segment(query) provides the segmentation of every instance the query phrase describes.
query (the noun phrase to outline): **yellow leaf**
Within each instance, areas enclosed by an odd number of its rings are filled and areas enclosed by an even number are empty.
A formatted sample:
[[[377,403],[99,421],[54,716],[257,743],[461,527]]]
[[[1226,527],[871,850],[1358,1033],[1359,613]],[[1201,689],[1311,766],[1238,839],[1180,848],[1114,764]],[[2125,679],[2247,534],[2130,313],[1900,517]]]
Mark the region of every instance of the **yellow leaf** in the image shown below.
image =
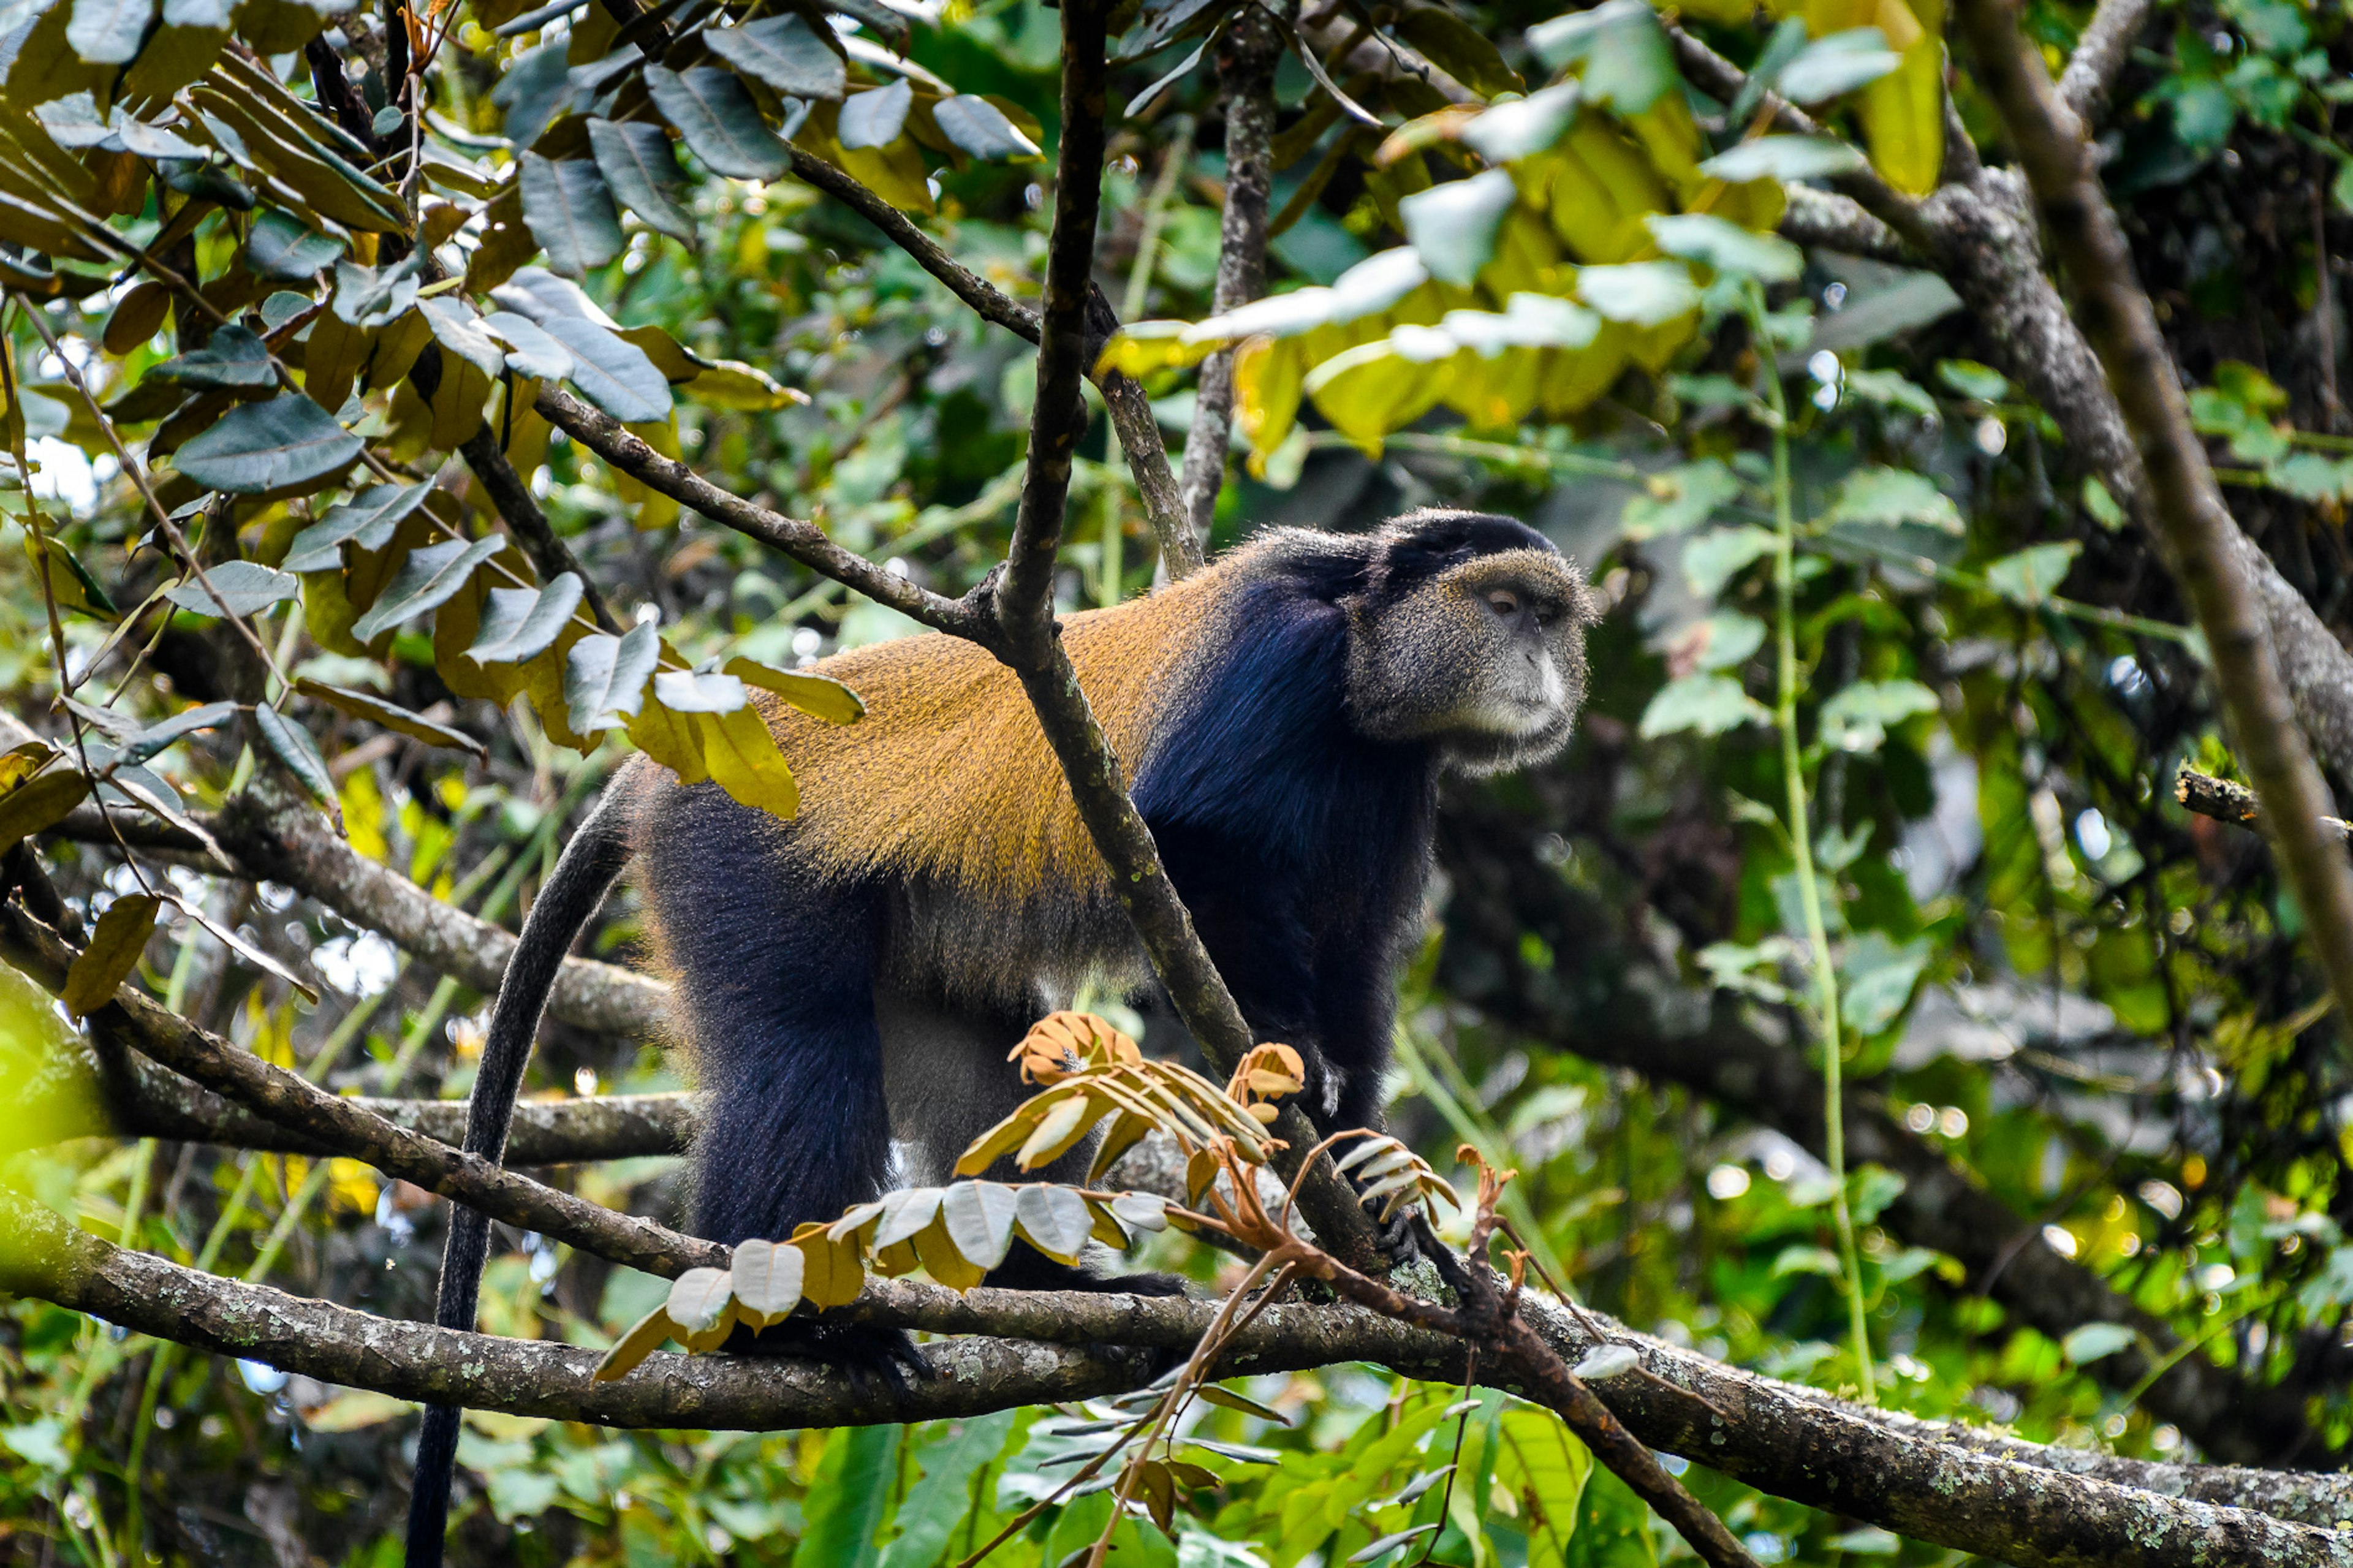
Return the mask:
[[[21,839],[47,829],[64,818],[90,791],[90,780],[79,773],[60,770],[42,774],[0,797],[0,851],[4,851]]]
[[[828,1240],[823,1226],[804,1225],[789,1243],[803,1253],[803,1299],[818,1309],[846,1305],[857,1299],[862,1289],[864,1272],[855,1240],[839,1243]]]
[[[1303,345],[1297,340],[1277,340],[1262,337],[1245,342],[1236,353],[1234,371],[1237,404],[1241,431],[1251,447],[1251,472],[1262,478],[1266,460],[1288,437],[1295,422],[1306,366]]]
[[[710,776],[734,800],[789,821],[797,815],[798,798],[796,782],[759,710],[748,706],[725,714],[702,713],[691,715]]]
[[[682,386],[685,395],[708,406],[751,412],[768,412],[795,404],[809,403],[807,394],[780,384],[764,372],[739,361],[723,361],[701,371]]]
[[[626,1331],[601,1360],[592,1374],[592,1382],[601,1383],[617,1380],[624,1377],[670,1337],[675,1329],[665,1306],[658,1306]]]
[[[941,1285],[960,1292],[974,1289],[986,1279],[986,1269],[965,1257],[954,1243],[944,1217],[936,1217],[913,1238],[913,1245],[925,1270]]]
[[[798,710],[833,724],[847,724],[862,718],[866,710],[862,700],[844,684],[825,677],[781,670],[740,655],[725,665],[723,672],[776,694]]]
[[[1182,321],[1148,321],[1125,325],[1104,344],[1094,369],[1097,375],[1117,371],[1138,380],[1155,370],[1190,367],[1208,356],[1219,345],[1207,338],[1187,343],[1183,337],[1192,324]]]
[[[1057,1158],[1081,1139],[1095,1119],[1095,1103],[1091,1096],[1074,1093],[1060,1100],[1039,1122],[1016,1155],[1016,1165],[1025,1173]]]
[[[69,967],[60,997],[76,1018],[83,1017],[112,1000],[117,989],[133,971],[156,924],[163,900],[153,894],[129,894],[115,899],[98,921],[87,946]]]
[[[701,783],[710,778],[696,716],[680,715],[649,694],[638,713],[629,719],[626,728],[632,742],[660,764],[671,770],[684,785]]]
[[[1902,0],[1880,0],[1873,20],[1903,57],[1897,69],[1862,89],[1860,110],[1866,144],[1873,166],[1894,187],[1915,197],[1928,195],[1936,189],[1944,153],[1944,48],[1942,41]],[[1936,23],[1941,23],[1942,5],[1929,0]]]
[[[1546,350],[1540,384],[1541,405],[1547,415],[1557,419],[1579,413],[1607,393],[1618,380],[1627,363],[1632,330],[1621,323],[1606,321],[1592,344],[1582,350]]]
[[[804,1255],[791,1245],[754,1238],[738,1244],[733,1250],[730,1273],[737,1316],[756,1330],[784,1321],[802,1299]]]

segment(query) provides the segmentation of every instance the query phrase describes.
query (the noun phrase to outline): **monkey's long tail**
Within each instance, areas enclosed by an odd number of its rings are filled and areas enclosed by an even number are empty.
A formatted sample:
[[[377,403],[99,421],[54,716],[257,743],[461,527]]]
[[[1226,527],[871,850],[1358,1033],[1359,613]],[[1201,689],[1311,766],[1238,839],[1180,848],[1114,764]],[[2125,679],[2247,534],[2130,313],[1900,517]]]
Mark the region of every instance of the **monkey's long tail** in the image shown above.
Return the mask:
[[[564,850],[528,916],[503,979],[470,1098],[464,1150],[498,1163],[503,1156],[514,1107],[545,1003],[565,956],[628,861],[628,816],[610,788]],[[406,1568],[440,1568],[460,1415],[459,1407],[429,1405],[426,1411],[415,1468],[406,1556]],[[438,1288],[436,1321],[443,1329],[472,1330],[488,1247],[489,1218],[472,1208],[453,1205]]]

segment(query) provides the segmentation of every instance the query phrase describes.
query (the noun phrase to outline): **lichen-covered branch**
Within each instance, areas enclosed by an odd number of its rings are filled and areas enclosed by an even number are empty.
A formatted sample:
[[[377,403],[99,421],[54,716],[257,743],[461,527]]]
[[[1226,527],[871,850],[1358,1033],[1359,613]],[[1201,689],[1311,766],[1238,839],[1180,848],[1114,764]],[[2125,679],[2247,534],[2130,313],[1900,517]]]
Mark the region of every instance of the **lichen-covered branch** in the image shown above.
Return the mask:
[[[2105,111],[2107,95],[2152,11],[2152,0],[2101,0],[2083,32],[2057,85],[2060,97],[2078,118],[2088,124],[2096,122]]]
[[[1213,310],[1221,314],[1263,296],[1272,167],[1271,146],[1275,118],[1274,75],[1284,44],[1273,16],[1254,5],[1239,10],[1220,38],[1216,58],[1225,119],[1225,190]],[[1185,446],[1180,491],[1183,512],[1193,537],[1206,541],[1229,462],[1235,397],[1234,351],[1229,348],[1212,353],[1200,364],[1192,424]]]
[[[2059,96],[2042,59],[2019,32],[2016,6],[2002,0],[1962,0],[1956,14],[1988,93],[1999,109],[2074,290],[2083,333],[2098,356],[2147,475],[2149,507],[2167,561],[2185,591],[2211,652],[2221,708],[2269,825],[2280,868],[2302,910],[2316,955],[2341,1015],[2353,1018],[2353,866],[2334,848],[2318,823],[2328,808],[2325,787],[2298,727],[2263,606],[2251,586],[2240,531],[2221,499],[2150,301],[2137,281],[2130,251],[2099,181],[2094,153],[2080,120]]]
[[[567,1194],[425,1135],[393,1125],[343,1099],[197,1027],[126,984],[118,988],[114,1001],[88,1016],[93,1035],[108,1047],[140,1053],[245,1108],[391,1174],[528,1230],[537,1231],[616,1262],[670,1276],[699,1265],[725,1265],[727,1248]],[[50,929],[13,905],[0,905],[0,958],[52,991],[60,990],[77,952]]]
[[[140,1332],[398,1397],[617,1426],[775,1429],[932,1419],[1111,1394],[1148,1381],[1155,1358],[1105,1347],[1188,1348],[1207,1327],[1216,1304],[1175,1299],[979,1289],[961,1298],[932,1285],[874,1279],[844,1317],[965,1337],[923,1347],[929,1374],[895,1385],[792,1361],[659,1353],[617,1383],[592,1383],[595,1350],[436,1329],[218,1279],[100,1240],[20,1195],[0,1191],[0,1228],[19,1244],[0,1256],[0,1291],[53,1301]],[[1527,1322],[1556,1356],[1572,1364],[1606,1338],[1637,1351],[1644,1371],[1593,1385],[1617,1418],[1651,1447],[1683,1455],[1760,1488],[1929,1542],[2033,1568],[2198,1568],[2242,1563],[2339,1568],[2353,1557],[2342,1534],[2246,1509],[2164,1493],[2247,1487],[2246,1499],[2329,1520],[2353,1506],[2353,1485],[2339,1476],[2274,1477],[2094,1458],[1889,1417],[1723,1365],[1593,1318],[1528,1300]],[[1228,1364],[1238,1373],[1368,1362],[1407,1375],[1453,1382],[1465,1374],[1461,1342],[1353,1306],[1277,1305],[1240,1331]]]

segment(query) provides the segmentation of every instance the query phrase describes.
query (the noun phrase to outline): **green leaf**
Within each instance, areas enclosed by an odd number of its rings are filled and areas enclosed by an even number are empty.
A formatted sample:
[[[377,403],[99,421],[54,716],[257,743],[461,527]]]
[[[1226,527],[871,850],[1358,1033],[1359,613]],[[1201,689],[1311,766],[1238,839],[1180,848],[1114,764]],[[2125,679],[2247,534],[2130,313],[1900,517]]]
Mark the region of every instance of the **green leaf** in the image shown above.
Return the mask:
[[[1509,172],[1492,169],[1476,176],[1420,191],[1398,202],[1398,210],[1409,241],[1433,279],[1468,288],[1492,257],[1502,221],[1517,200],[1517,188]]]
[[[334,780],[311,734],[270,708],[263,707],[255,710],[257,724],[266,744],[311,795],[332,812],[341,810]]]
[[[239,710],[234,701],[220,700],[193,708],[142,729],[124,739],[116,755],[123,763],[142,764],[189,734],[218,728],[234,721]]]
[[[789,12],[742,26],[709,28],[702,37],[712,51],[741,72],[790,96],[803,99],[840,100],[847,83],[844,59],[797,15]]]
[[[1667,469],[1644,480],[1644,490],[1629,500],[1620,516],[1620,531],[1627,540],[1637,542],[1688,531],[1709,519],[1721,507],[1738,498],[1741,481],[1723,460],[1711,458]]]
[[[350,541],[367,550],[380,550],[389,543],[396,528],[423,502],[433,487],[428,481],[405,487],[395,484],[375,485],[332,507],[318,521],[296,534],[281,564],[284,571],[298,573],[335,570],[341,566],[341,546]]]
[[[586,399],[610,416],[628,425],[663,419],[673,406],[669,382],[642,349],[586,317],[551,312],[537,323],[572,355],[574,363],[570,379]]]
[[[1709,266],[1719,272],[1757,279],[1767,282],[1785,282],[1798,278],[1805,262],[1799,247],[1773,235],[1757,233],[1709,214],[1668,215],[1651,214],[1643,220],[1660,248],[1668,255]]]
[[[1915,938],[1900,945],[1892,943],[1883,932],[1870,930],[1850,942],[1839,963],[1841,1018],[1860,1036],[1876,1035],[1893,1024],[1905,1008],[1932,953],[1926,938]]]
[[[671,711],[723,714],[735,711],[747,706],[744,681],[733,675],[671,670],[656,672],[653,689],[656,700]]]
[[[670,1337],[676,1326],[670,1320],[666,1306],[658,1306],[630,1326],[612,1345],[592,1373],[592,1382],[600,1383],[622,1379]]]
[[[1504,61],[1496,45],[1485,33],[1444,8],[1432,5],[1405,10],[1393,24],[1398,37],[1474,93],[1485,99],[1525,90],[1525,82]]]
[[[878,1554],[874,1538],[889,1511],[890,1500],[899,1478],[898,1453],[902,1429],[892,1425],[839,1428],[828,1435],[806,1493],[804,1528],[794,1559],[833,1568],[874,1568]]]
[[[1649,261],[1606,266],[1588,266],[1578,270],[1577,280],[1577,296],[1606,319],[1641,327],[1657,327],[1699,308],[1699,292],[1686,268],[1671,262]]]
[[[343,242],[314,232],[289,215],[271,209],[261,212],[253,222],[246,250],[246,264],[261,276],[277,280],[291,282],[308,281],[343,255]]]
[[[522,663],[551,646],[570,620],[584,596],[584,584],[578,574],[567,571],[540,588],[491,588],[478,637],[466,656],[477,664]]]
[[[1883,526],[1919,524],[1957,535],[1965,532],[1965,524],[1955,504],[1926,476],[1909,470],[1873,467],[1855,470],[1842,483],[1824,520],[1829,522]]]
[[[360,457],[364,442],[345,429],[307,395],[289,392],[268,401],[242,405],[230,410],[218,423],[181,447],[172,458],[176,470],[201,486],[235,494],[266,494],[322,486],[343,475]]]
[[[1491,108],[1461,126],[1459,138],[1492,164],[1510,163],[1552,148],[1574,123],[1581,98],[1579,84],[1570,81],[1547,88],[1527,97]]]
[[[350,714],[437,747],[470,751],[479,757],[486,753],[481,743],[465,732],[444,726],[369,693],[327,684],[309,677],[296,677],[295,690]]]
[[[1936,377],[1957,395],[1989,404],[2001,402],[2010,395],[2010,386],[2007,378],[1992,368],[1973,361],[1947,359],[1939,361],[1936,367]]]
[[[365,644],[390,629],[444,603],[458,593],[477,568],[508,544],[504,535],[493,533],[473,541],[451,540],[411,551],[371,607],[353,623],[350,633],[355,641]]]
[[[2001,597],[2030,609],[2046,603],[2063,581],[2082,546],[2078,542],[2068,541],[2031,547],[1996,561],[1985,569],[1988,585]]]
[[[1888,47],[1886,37],[1876,27],[1860,27],[1831,34],[1810,45],[1783,68],[1774,86],[1783,96],[1800,105],[1815,104],[1845,94],[1894,71],[1902,63],[1902,57]]]
[[[165,598],[182,610],[206,616],[220,616],[224,603],[229,615],[242,616],[297,596],[301,582],[293,574],[249,561],[237,560],[206,568],[202,582],[193,576],[166,591]]]
[[[520,162],[520,189],[526,226],[546,253],[551,269],[575,279],[613,260],[624,243],[617,212],[594,160],[575,158],[554,162],[536,153],[525,152]]]
[[[1769,135],[1749,139],[1698,165],[1701,174],[1731,184],[1766,178],[1785,182],[1823,178],[1861,169],[1868,163],[1863,154],[1850,144],[1824,137]]]
[[[615,202],[647,226],[691,246],[697,239],[693,220],[684,209],[685,183],[677,165],[670,137],[659,126],[643,122],[591,119],[587,127],[592,153]],[[797,16],[778,18],[798,22]]]
[[[908,1487],[892,1520],[899,1532],[882,1549],[875,1568],[933,1568],[943,1558],[956,1529],[970,1510],[970,1493],[975,1478],[1004,1452],[1016,1432],[1017,1411],[1005,1410],[965,1419],[913,1454],[921,1479]]]
[[[119,986],[132,974],[154,931],[164,900],[153,894],[135,893],[116,898],[98,920],[87,945],[69,965],[59,996],[69,1011],[79,1019],[112,1001]]]
[[[1609,105],[1624,115],[1638,115],[1679,84],[1679,76],[1655,12],[1644,0],[1609,0],[1590,11],[1567,14],[1528,29],[1525,40],[1552,69],[1580,65],[1583,89],[1589,101]]]
[[[1900,373],[1890,371],[1848,369],[1843,372],[1841,386],[1849,395],[1908,412],[1924,420],[1935,419],[1939,412],[1931,395]]]
[[[900,139],[913,101],[912,83],[902,77],[881,88],[856,93],[845,99],[839,115],[837,139],[844,150],[876,149],[889,146]]]
[[[1866,1525],[1842,1532],[1825,1542],[1828,1551],[1868,1556],[1893,1556],[1899,1553],[1903,1545],[1901,1538],[1881,1527]]]
[[[694,154],[713,173],[735,178],[774,180],[790,167],[790,154],[784,142],[765,125],[747,90],[732,72],[702,66],[678,73],[658,64],[645,67],[644,79],[659,110],[678,132]]]
[[[1940,706],[1935,693],[1920,683],[1905,678],[1879,681],[1861,681],[1842,689],[1823,704],[1820,712],[1820,739],[1826,747],[1852,752],[1873,752],[1884,742],[1886,727],[1922,713],[1936,712]]]
[[[1765,622],[1736,611],[1721,610],[1700,625],[1704,628],[1697,655],[1697,668],[1705,670],[1722,670],[1736,668],[1758,650],[1768,633]]]
[[[48,590],[60,607],[102,618],[112,618],[118,610],[107,592],[69,547],[52,534],[26,531],[22,543],[37,576],[47,557]]]
[[[269,348],[259,336],[242,325],[231,324],[218,327],[206,345],[155,365],[149,374],[178,384],[204,387],[254,387],[274,385],[276,378]]]
[[[1769,1271],[1771,1278],[1778,1279],[1799,1273],[1813,1274],[1834,1279],[1839,1278],[1841,1272],[1839,1258],[1836,1254],[1822,1247],[1798,1245],[1784,1248],[1776,1258]]]
[[[946,98],[934,107],[934,119],[940,130],[957,149],[978,160],[996,162],[1042,157],[1042,150],[997,106],[981,96],[965,94]]]
[[[1640,721],[1639,732],[1645,740],[1688,730],[1713,737],[1751,723],[1770,722],[1771,711],[1747,695],[1737,679],[1719,674],[1697,673],[1672,681],[1652,698]]]
[[[2084,479],[2081,494],[2085,510],[2106,530],[2113,531],[2120,530],[2128,520],[2122,507],[2096,475],[2088,475]]]
[[[66,32],[66,41],[83,62],[94,65],[125,65],[136,58],[145,33],[155,14],[155,0],[74,0]]]
[[[1712,600],[1736,573],[1778,548],[1776,534],[1759,526],[1749,525],[1736,528],[1715,530],[1693,539],[1684,546],[1681,563],[1694,592]]]
[[[599,731],[623,727],[626,718],[641,710],[648,679],[654,670],[660,649],[659,635],[651,622],[635,626],[622,638],[601,633],[586,637],[573,646],[567,657],[563,689],[569,725],[574,733],[585,736]]]

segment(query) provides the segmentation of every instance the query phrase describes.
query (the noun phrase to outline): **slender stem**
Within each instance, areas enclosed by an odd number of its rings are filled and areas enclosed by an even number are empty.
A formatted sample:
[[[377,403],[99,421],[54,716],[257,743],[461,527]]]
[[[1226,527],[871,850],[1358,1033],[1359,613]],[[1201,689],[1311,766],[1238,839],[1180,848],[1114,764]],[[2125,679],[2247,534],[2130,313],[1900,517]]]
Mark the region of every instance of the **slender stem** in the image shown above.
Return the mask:
[[[1810,839],[1810,809],[1798,724],[1799,664],[1796,648],[1795,574],[1796,524],[1793,513],[1787,406],[1779,374],[1767,362],[1761,374],[1771,422],[1775,537],[1776,637],[1778,685],[1775,714],[1787,790],[1787,816],[1808,946],[1814,965],[1824,1083],[1825,1157],[1834,1185],[1831,1202],[1862,1400],[1875,1404],[1875,1381],[1855,1233],[1848,1200],[1843,1123],[1842,1040],[1838,979],[1830,946]],[[1767,343],[1762,289],[1752,283],[1747,291],[1748,315],[1758,345]]]

